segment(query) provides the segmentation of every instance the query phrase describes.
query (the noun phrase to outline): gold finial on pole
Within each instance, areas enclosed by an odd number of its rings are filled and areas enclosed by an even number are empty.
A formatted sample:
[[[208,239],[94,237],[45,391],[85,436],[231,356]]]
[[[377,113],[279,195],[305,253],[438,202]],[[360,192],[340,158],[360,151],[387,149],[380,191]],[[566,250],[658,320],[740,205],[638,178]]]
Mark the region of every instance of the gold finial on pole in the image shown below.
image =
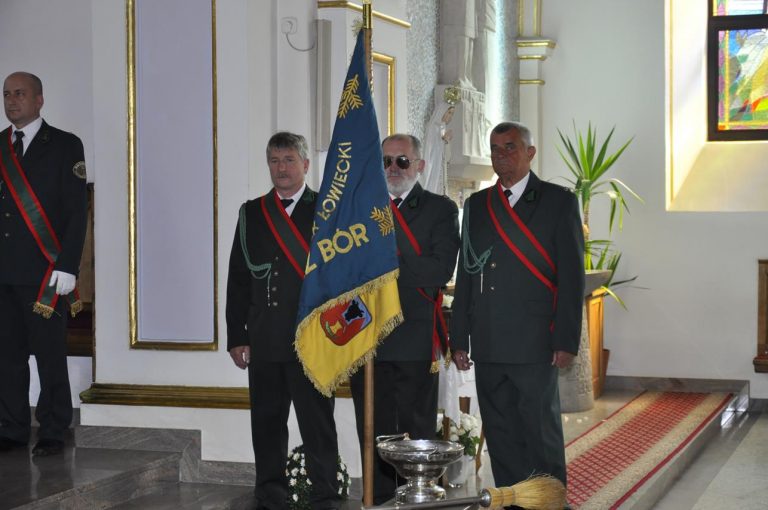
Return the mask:
[[[372,0],[363,0],[363,19],[362,30],[364,31],[365,67],[368,77],[371,94],[373,94],[372,65]]]
[[[372,15],[372,11],[371,0],[363,0],[363,29],[371,29],[372,27],[371,23]]]

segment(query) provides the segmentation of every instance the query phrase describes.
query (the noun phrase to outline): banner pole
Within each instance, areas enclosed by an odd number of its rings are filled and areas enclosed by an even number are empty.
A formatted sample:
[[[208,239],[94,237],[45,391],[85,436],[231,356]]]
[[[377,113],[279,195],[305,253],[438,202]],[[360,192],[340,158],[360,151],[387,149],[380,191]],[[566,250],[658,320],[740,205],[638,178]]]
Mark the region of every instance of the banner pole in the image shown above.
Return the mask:
[[[363,470],[363,507],[373,507],[374,467],[375,454],[374,447],[374,361],[371,357],[365,364],[364,375],[364,439]],[[373,94],[371,37],[372,33],[372,11],[371,0],[363,0],[363,21],[365,57],[365,67],[372,95]]]

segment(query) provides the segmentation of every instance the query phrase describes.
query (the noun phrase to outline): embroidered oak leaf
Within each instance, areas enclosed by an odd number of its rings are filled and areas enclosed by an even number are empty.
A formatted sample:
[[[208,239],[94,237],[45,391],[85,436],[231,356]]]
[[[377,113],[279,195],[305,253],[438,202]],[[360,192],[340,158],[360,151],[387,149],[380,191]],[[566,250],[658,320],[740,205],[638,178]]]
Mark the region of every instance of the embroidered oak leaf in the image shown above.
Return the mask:
[[[356,93],[359,86],[358,74],[356,74],[348,80],[343,90],[338,111],[338,117],[345,118],[346,114],[351,110],[362,107],[363,103],[359,95]]]
[[[391,209],[388,207],[381,209],[373,207],[370,218],[377,222],[382,236],[386,236],[394,231],[394,223]]]

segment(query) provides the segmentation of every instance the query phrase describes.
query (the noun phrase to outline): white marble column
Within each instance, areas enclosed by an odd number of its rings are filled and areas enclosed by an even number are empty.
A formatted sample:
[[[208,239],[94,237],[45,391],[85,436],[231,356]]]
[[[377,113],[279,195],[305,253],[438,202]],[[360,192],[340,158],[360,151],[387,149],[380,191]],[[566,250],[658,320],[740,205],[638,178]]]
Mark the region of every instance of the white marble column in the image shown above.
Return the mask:
[[[534,143],[540,152],[543,148],[539,145],[542,138],[542,87],[546,84],[541,75],[543,63],[552,52],[555,47],[555,42],[549,39],[541,38],[529,38],[518,38],[517,43],[518,50],[517,55],[520,62],[520,77],[519,81],[520,91],[520,121],[529,127],[534,137]],[[539,158],[534,158],[532,168],[538,175],[542,176],[538,164]]]
[[[583,316],[578,355],[568,368],[560,369],[558,381],[559,386],[561,413],[569,413],[586,411],[594,407],[594,394],[592,382],[592,362],[590,354],[590,343],[588,323],[586,318],[587,312],[586,306],[583,306]]]

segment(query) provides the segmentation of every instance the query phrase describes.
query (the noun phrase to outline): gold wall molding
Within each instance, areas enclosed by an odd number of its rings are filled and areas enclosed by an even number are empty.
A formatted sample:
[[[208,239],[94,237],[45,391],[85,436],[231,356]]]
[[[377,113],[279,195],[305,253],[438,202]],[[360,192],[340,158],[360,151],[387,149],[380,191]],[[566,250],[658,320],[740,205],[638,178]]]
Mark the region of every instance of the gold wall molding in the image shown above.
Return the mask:
[[[668,187],[666,191],[666,204],[665,208],[669,211],[669,205],[673,202],[675,197],[674,160],[673,154],[675,145],[674,126],[674,78],[673,70],[674,48],[673,26],[674,28],[673,7],[673,0],[670,0],[667,4],[668,31],[666,35],[668,52],[666,61],[667,81],[668,109],[667,113],[668,119],[668,140],[667,163],[669,170],[666,185]]]
[[[540,47],[545,47],[554,49],[556,46],[556,41],[549,39],[518,39],[516,42],[517,47],[522,48],[527,47],[531,47],[535,48]]]
[[[387,96],[388,100],[387,109],[387,136],[393,134],[395,127],[395,82],[396,60],[394,56],[392,56],[377,52],[372,52],[372,60],[377,63],[387,67]]]
[[[127,70],[127,82],[128,128],[127,136],[128,200],[129,215],[128,222],[129,252],[128,256],[129,290],[129,333],[130,349],[166,350],[218,351],[218,186],[217,101],[216,0],[211,0],[211,19],[212,107],[212,135],[213,179],[213,307],[213,339],[209,342],[179,342],[141,341],[138,334],[137,243],[137,166],[136,139],[137,135],[136,78],[136,19],[135,0],[126,0]]]
[[[532,13],[531,26],[533,34],[530,35],[538,36],[541,35],[541,0],[518,0],[518,35],[524,35],[526,26],[525,21],[525,11],[524,6],[527,2],[532,5]]]
[[[362,6],[349,1],[337,0],[319,0],[317,4],[318,9],[327,8],[344,8],[356,11],[362,13]],[[373,10],[371,15],[380,20],[386,22],[405,28],[410,28],[412,24],[407,21],[385,14],[379,11]]]
[[[250,409],[249,391],[247,387],[215,387],[160,385],[143,385],[92,383],[90,388],[80,393],[80,400],[85,404],[168,407],[231,409]],[[335,393],[336,398],[351,398],[351,391],[348,382],[340,384]]]
[[[127,144],[128,192],[129,215],[128,222],[129,250],[129,335],[131,347],[135,342],[138,336],[137,311],[137,272],[136,265],[137,249],[136,178],[136,80],[135,43],[135,7],[134,0],[126,0],[127,63],[126,61],[128,121]]]
[[[545,85],[545,80],[539,79],[521,79],[517,82],[521,85]]]
[[[81,401],[86,404],[129,405],[142,406],[179,407],[201,408],[246,409],[250,407],[249,403],[248,388],[228,387],[216,387],[118,384],[93,383],[90,388],[80,393]]]
[[[543,61],[547,59],[547,55],[518,55],[518,59],[521,60],[539,60]]]

